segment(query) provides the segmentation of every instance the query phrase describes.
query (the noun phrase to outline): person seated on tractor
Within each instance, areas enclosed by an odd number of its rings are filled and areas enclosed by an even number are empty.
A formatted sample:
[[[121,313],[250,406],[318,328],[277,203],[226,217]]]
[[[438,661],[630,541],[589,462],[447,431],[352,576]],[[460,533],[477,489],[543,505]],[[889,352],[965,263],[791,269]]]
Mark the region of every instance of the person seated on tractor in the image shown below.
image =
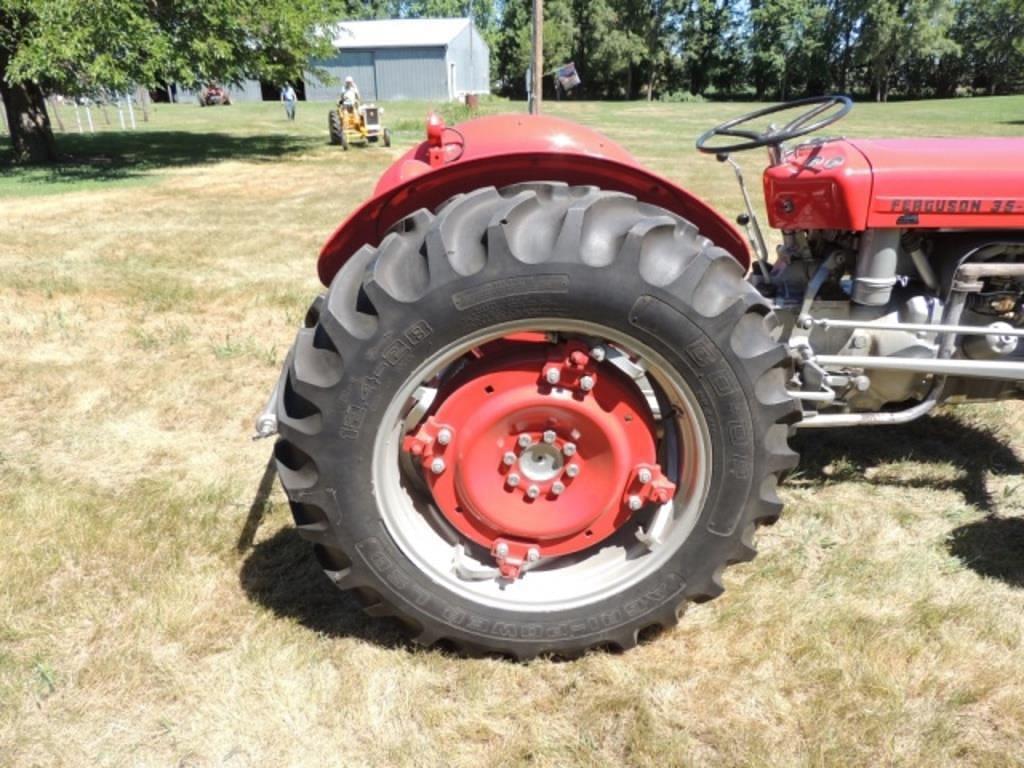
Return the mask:
[[[351,76],[346,76],[344,83],[344,87],[338,104],[347,110],[353,112],[358,108],[361,98],[358,88]]]

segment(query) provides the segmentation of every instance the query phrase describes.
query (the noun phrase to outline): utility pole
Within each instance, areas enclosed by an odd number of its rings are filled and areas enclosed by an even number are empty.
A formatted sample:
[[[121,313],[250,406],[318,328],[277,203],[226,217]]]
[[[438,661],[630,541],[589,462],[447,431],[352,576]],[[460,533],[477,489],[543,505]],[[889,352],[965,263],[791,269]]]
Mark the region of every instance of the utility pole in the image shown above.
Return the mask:
[[[531,74],[532,78],[531,89],[531,97],[529,107],[530,114],[539,114],[542,100],[543,66],[543,0],[533,0],[533,33],[532,42],[533,50]]]

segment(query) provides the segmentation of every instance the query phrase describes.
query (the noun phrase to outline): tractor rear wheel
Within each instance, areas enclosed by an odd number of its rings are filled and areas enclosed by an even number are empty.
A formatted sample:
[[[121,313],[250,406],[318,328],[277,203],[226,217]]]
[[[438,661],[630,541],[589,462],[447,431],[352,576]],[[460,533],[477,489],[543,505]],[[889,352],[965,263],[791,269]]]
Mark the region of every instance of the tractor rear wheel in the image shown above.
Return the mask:
[[[392,133],[390,128],[384,128],[382,133],[383,137],[383,143],[385,147],[390,147],[392,144]]]
[[[553,183],[532,183],[459,195],[433,212],[421,210],[396,225],[377,247],[364,247],[347,262],[312,309],[287,362],[286,384],[280,389],[277,467],[301,535],[310,540],[327,575],[341,588],[356,592],[372,616],[395,615],[426,646],[442,640],[468,653],[574,656],[593,647],[631,647],[646,630],[673,626],[686,603],[717,597],[726,565],[752,559],[754,529],[778,517],[777,480],[797,459],[787,446],[788,426],[799,414],[785,390],[787,354],[777,340],[777,321],[735,260],[680,217],[622,194]]]
[[[340,145],[344,143],[344,133],[339,113],[337,109],[332,109],[329,113],[328,124],[330,143],[332,145]]]

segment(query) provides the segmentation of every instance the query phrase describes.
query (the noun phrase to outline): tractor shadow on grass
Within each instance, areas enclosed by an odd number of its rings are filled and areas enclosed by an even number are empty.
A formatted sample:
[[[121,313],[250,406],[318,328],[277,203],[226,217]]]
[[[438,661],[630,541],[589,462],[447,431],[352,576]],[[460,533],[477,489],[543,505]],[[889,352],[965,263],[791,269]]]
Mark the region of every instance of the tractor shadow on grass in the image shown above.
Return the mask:
[[[314,555],[312,545],[301,538],[294,528],[287,527],[253,547],[243,563],[240,573],[240,583],[249,599],[269,609],[280,618],[296,621],[310,630],[333,637],[349,637],[363,640],[385,648],[410,649],[411,643],[399,623],[393,619],[368,617],[355,597],[336,588],[324,574]]]
[[[941,414],[897,428],[875,427],[801,432],[793,441],[793,447],[801,453],[801,465],[793,482],[814,486],[849,479],[882,485],[897,483],[904,487],[949,489],[960,493],[965,501],[987,514],[983,519],[956,528],[948,535],[947,550],[968,568],[985,577],[997,579],[1012,586],[1024,588],[1024,517],[1000,517],[998,504],[987,488],[986,475],[991,472],[1004,477],[1018,477],[1024,490],[1024,463],[998,434],[981,426],[963,422],[948,414]],[[908,478],[897,481],[886,475],[873,479],[869,470],[888,463],[903,462],[953,465],[958,471],[953,479]]]
[[[57,185],[71,185],[79,183],[121,181],[145,176],[162,170],[215,163],[228,160],[255,162],[274,162],[291,155],[300,154],[321,145],[323,141],[316,137],[273,134],[247,136],[213,132],[205,133],[186,131],[143,131],[133,132],[104,132],[93,135],[59,134],[60,160],[48,165],[13,166],[7,145],[0,145],[0,168],[5,174],[22,175],[34,182],[42,182]]]
[[[950,535],[947,545],[949,552],[963,562],[965,566],[982,576],[1001,581],[1013,587],[1024,588],[1024,518],[1004,518],[990,515],[984,519],[957,528]]]
[[[284,528],[267,540],[254,544],[256,535],[270,507],[269,500],[276,482],[275,462],[272,456],[268,461],[236,544],[238,554],[248,554],[240,571],[240,583],[249,599],[271,610],[279,617],[295,620],[311,630],[335,637],[355,637],[384,647],[405,648],[411,646],[397,622],[389,619],[375,619],[367,616],[354,596],[337,589],[324,574],[314,554],[312,545],[301,538],[293,527]]]

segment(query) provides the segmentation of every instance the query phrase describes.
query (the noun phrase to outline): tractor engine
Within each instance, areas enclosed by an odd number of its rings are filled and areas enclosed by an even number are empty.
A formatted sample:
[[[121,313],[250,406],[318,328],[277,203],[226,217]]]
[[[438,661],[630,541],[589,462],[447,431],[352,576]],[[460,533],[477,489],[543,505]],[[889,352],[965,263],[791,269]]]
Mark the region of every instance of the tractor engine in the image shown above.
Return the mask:
[[[1024,362],[1024,345],[1019,334],[1024,324],[1024,274],[984,276],[970,283],[953,278],[964,257],[1002,264],[1016,263],[1024,252],[1024,244],[1008,242],[980,244],[979,238],[890,229],[857,232],[827,230],[787,234],[788,244],[781,247],[769,281],[754,277],[761,291],[771,298],[783,320],[792,348],[812,350],[815,358],[836,356],[935,359],[943,356],[941,333],[922,327],[942,325],[952,311],[959,314],[959,323],[988,331],[982,335],[958,335],[948,357],[962,360]],[[827,373],[811,359],[800,370],[805,389],[833,390],[836,402],[856,411],[877,411],[886,405],[924,399],[932,386],[931,375],[916,371],[877,369],[848,376]],[[946,382],[943,399],[995,399],[1020,393],[1021,382],[953,377]]]

